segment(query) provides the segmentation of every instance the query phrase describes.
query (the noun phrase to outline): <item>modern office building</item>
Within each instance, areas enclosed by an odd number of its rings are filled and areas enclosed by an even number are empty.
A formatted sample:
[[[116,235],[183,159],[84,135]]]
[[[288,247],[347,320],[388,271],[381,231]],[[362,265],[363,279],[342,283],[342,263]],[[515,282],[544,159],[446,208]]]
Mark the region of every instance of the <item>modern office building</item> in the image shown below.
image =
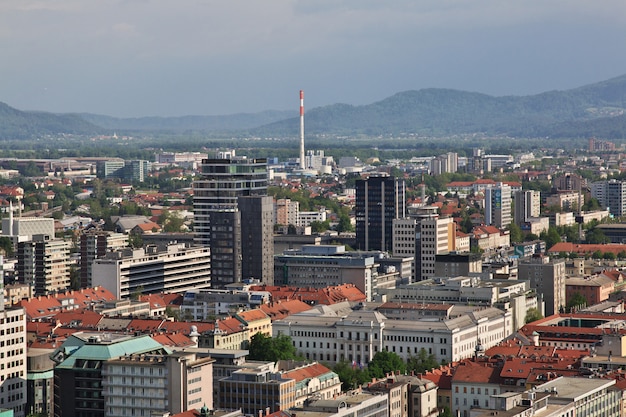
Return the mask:
[[[13,213],[11,210],[9,217],[2,219],[2,236],[10,237],[15,245],[20,241],[25,241],[32,240],[33,235],[43,235],[54,236],[55,232],[53,218],[33,217],[13,217]]]
[[[28,348],[27,353],[27,390],[26,415],[43,415],[48,416],[52,414],[54,410],[54,405],[53,401],[54,395],[54,362],[49,358],[54,351],[53,349],[33,348]]]
[[[607,209],[613,216],[618,217],[624,216],[626,213],[626,182],[614,179],[606,181],[606,180],[591,183],[591,196],[597,199],[601,206]]]
[[[269,407],[269,414],[281,410],[286,410],[294,406],[296,402],[296,380],[291,378],[282,379],[282,374],[265,369],[245,368],[234,371],[229,377],[219,380],[219,407],[228,409],[241,408],[244,415],[258,415],[260,410],[265,416],[265,410]]]
[[[238,206],[241,213],[241,242],[242,272],[241,276],[243,280],[256,279],[268,285],[273,285],[274,267],[273,212],[273,198],[269,196],[243,196],[238,198]]]
[[[79,262],[80,268],[80,278],[81,288],[87,288],[92,286],[92,272],[91,268],[94,260],[104,256],[106,253],[120,249],[128,246],[128,235],[121,233],[115,233],[107,231],[91,229],[92,230],[82,231],[80,235],[80,258]]]
[[[289,251],[282,255],[276,255],[274,265],[274,284],[279,285],[299,287],[324,288],[336,285],[353,284],[366,295],[366,299],[370,301],[375,297],[377,276],[378,276],[376,259],[373,255],[345,252],[345,246],[329,245],[304,245],[300,251]]]
[[[499,228],[506,228],[511,222],[511,187],[504,183],[497,183],[492,187],[485,188],[485,224],[495,226]]]
[[[242,253],[242,215],[239,205],[239,197],[258,196],[266,196],[268,180],[267,160],[263,158],[258,159],[235,156],[234,152],[218,154],[218,159],[204,159],[200,167],[199,179],[193,182],[194,200],[194,228],[197,243],[211,248],[213,267],[212,287],[224,289],[226,285],[243,280],[242,260],[255,256]],[[264,235],[254,235],[251,242],[246,242],[246,249],[254,245],[263,246]],[[267,221],[264,215],[257,222]],[[273,216],[270,214],[269,220],[273,226]],[[266,211],[260,210],[256,213],[260,215]],[[267,225],[259,225],[264,231]]]
[[[70,276],[69,271],[71,242],[60,239],[54,239],[47,235],[34,235],[32,240],[17,243],[17,277],[19,282],[30,285],[34,288],[34,295],[45,295],[52,292],[62,291],[68,289],[70,285]]]
[[[405,218],[406,192],[404,179],[394,177],[383,174],[375,175],[365,179],[356,180],[356,203],[355,207],[356,223],[356,249],[365,251],[374,250],[389,252],[393,249],[393,220]]]
[[[566,269],[565,260],[561,259],[551,260],[548,256],[538,255],[533,255],[530,259],[520,261],[518,268],[518,279],[530,281],[531,288],[536,290],[543,298],[545,305],[545,316],[549,316],[558,313],[566,304],[566,277],[565,273]]]
[[[110,417],[139,416],[150,416],[154,413],[166,413],[176,414],[192,409],[199,409],[204,406],[213,409],[213,359],[209,357],[199,357],[196,353],[180,351],[180,352],[148,354],[131,354],[109,359],[102,364],[103,379],[102,384],[104,399],[105,416]]]
[[[187,247],[183,244],[173,244],[163,248],[152,246],[140,249],[128,248],[108,253],[104,257],[94,260],[92,267],[92,281],[94,286],[102,286],[114,294],[116,298],[127,298],[136,293],[148,294],[165,292],[176,293],[183,293],[187,291],[211,288],[211,262],[210,249],[206,247]]]
[[[142,355],[169,354],[171,351],[147,335],[142,336],[79,332],[71,335],[55,351],[52,358],[56,365],[54,372],[54,417],[102,417],[110,415],[120,415],[117,410],[107,404],[107,396],[109,392],[114,393],[115,384],[111,385],[111,389],[105,389],[105,383],[110,376],[113,381],[117,381],[117,376],[114,371],[105,370],[104,365],[106,361],[128,355]],[[130,373],[122,379],[124,387],[129,391],[124,398],[130,402],[139,395],[142,389],[150,391],[159,372],[156,366],[149,369],[157,370],[157,375],[143,375]],[[163,400],[157,397],[152,400],[156,402]],[[132,394],[131,388],[139,391]]]
[[[431,206],[426,206],[409,210],[408,217],[393,220],[393,252],[394,256],[414,257],[413,272],[413,281],[419,281],[435,277],[436,256],[450,252],[455,249],[455,226],[452,218],[440,217],[437,211],[437,207]]]
[[[103,160],[97,162],[96,167],[96,173],[97,177],[102,179],[119,178],[123,178],[124,174],[124,169],[126,164],[124,160],[119,158],[115,158],[111,159]]]
[[[539,191],[526,190],[524,191],[516,191],[514,197],[514,222],[519,226],[521,226],[532,218],[539,217],[541,205],[541,196]]]
[[[105,179],[117,179],[129,181],[143,182],[148,174],[150,167],[150,162],[146,160],[133,160],[125,161],[121,159],[112,159],[108,160],[99,161],[96,166],[96,173],[98,178]]]

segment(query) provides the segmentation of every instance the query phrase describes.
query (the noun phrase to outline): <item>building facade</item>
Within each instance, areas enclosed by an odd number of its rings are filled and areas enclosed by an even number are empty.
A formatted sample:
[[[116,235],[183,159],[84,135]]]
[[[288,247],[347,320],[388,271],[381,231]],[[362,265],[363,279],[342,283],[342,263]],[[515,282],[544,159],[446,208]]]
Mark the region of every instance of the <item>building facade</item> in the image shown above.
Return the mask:
[[[324,288],[335,285],[352,284],[365,294],[368,301],[372,300],[375,296],[376,280],[378,275],[375,257],[366,255],[360,257],[359,254],[346,252],[344,246],[326,245],[315,246],[311,245],[304,245],[301,251],[295,251],[276,256],[274,264],[274,283],[278,285],[301,287]]]
[[[103,379],[102,384],[104,398],[105,416],[110,417],[137,416],[150,416],[154,413],[181,413],[190,409],[199,409],[204,406],[213,409],[213,360],[209,357],[200,358],[193,352],[175,352],[168,354],[133,354],[107,360],[102,366]]]
[[[514,201],[515,205],[514,210],[514,223],[520,226],[530,220],[528,219],[539,217],[541,205],[541,196],[539,191],[529,190],[517,191],[514,196]]]
[[[114,294],[116,298],[127,298],[136,293],[148,294],[165,292],[182,293],[193,290],[211,288],[211,259],[209,247],[186,247],[182,244],[172,244],[165,248],[149,247],[142,249],[125,249],[109,253],[105,257],[94,260],[92,268],[92,280],[94,286],[102,286]]]
[[[80,332],[72,335],[53,353],[52,359],[56,364],[54,371],[54,417],[102,417],[110,415],[118,415],[116,410],[106,408],[108,392],[114,393],[114,386],[105,388],[104,383],[108,376],[104,365],[106,361],[130,354],[165,354],[170,352],[148,335],[137,337],[130,335],[122,335]],[[133,388],[137,390],[145,389],[156,381],[145,375],[143,382],[139,379],[141,375],[133,376],[129,373],[125,382],[125,388],[129,390]],[[130,403],[139,394],[136,390],[133,396],[130,391],[124,398]]]
[[[91,267],[95,259],[102,257],[108,252],[117,250],[128,246],[128,235],[121,233],[116,233],[99,230],[89,230],[81,232],[80,237],[80,278],[81,288],[87,288],[92,286],[92,273]]]
[[[2,335],[0,346],[0,388],[0,408],[12,410],[15,417],[26,417],[27,391],[27,344],[26,317],[24,309],[20,308],[5,309],[3,304],[0,308],[0,331]]]
[[[242,214],[239,207],[239,197],[267,195],[268,174],[267,160],[263,158],[255,159],[235,156],[232,153],[228,155],[222,154],[220,159],[204,159],[200,167],[199,179],[193,182],[194,200],[194,230],[196,234],[196,240],[199,244],[210,247],[214,264],[213,273],[213,288],[222,288],[231,283],[242,281],[242,254],[241,218]],[[255,235],[252,242],[247,242],[248,245],[263,245],[263,235]],[[268,221],[272,222],[274,216],[270,216]]]
[[[485,189],[485,224],[495,226],[499,228],[506,228],[511,222],[511,187],[504,183],[496,183],[495,185]]]
[[[30,285],[34,288],[34,295],[45,295],[51,292],[57,292],[65,290],[70,287],[70,276],[69,271],[71,242],[60,239],[51,238],[47,235],[34,235],[32,240],[28,241],[19,242],[17,246],[17,277],[19,282]]]
[[[565,273],[566,269],[564,260],[550,260],[549,256],[535,255],[527,260],[521,261],[518,266],[518,279],[530,281],[531,288],[536,290],[538,294],[542,295],[545,306],[545,315],[548,316],[558,313],[566,304],[566,277]]]
[[[393,247],[393,229],[392,224],[393,220],[406,217],[405,212],[406,196],[405,183],[403,179],[382,175],[356,180],[356,203],[355,207],[356,223],[356,249],[365,251],[376,250],[390,252]]]
[[[269,196],[246,196],[238,198],[238,206],[241,213],[241,242],[242,272],[241,276],[243,280],[256,279],[268,285],[273,285],[274,267],[273,212],[273,199]]]

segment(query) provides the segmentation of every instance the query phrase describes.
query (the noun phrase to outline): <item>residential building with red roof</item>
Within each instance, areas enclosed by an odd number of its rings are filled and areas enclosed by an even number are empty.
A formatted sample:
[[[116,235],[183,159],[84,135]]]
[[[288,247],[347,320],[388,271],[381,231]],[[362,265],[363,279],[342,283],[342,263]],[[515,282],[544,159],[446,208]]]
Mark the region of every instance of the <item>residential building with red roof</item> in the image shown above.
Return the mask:
[[[506,248],[510,247],[510,236],[508,230],[502,230],[494,226],[482,225],[474,227],[470,235],[471,246],[475,246],[485,251],[493,251],[500,248]]]
[[[586,300],[586,306],[591,306],[609,299],[609,295],[615,291],[615,282],[609,277],[601,275],[595,275],[597,276],[579,277],[566,277],[565,283],[566,291],[566,302],[569,306],[570,301],[578,294]]]
[[[481,362],[463,361],[456,368],[452,377],[451,385],[452,391],[452,405],[451,409],[454,415],[467,415],[472,408],[488,408],[490,399],[494,395],[498,395],[505,391],[503,378],[500,375],[501,369],[488,362]]]
[[[39,296],[26,300],[22,300],[15,305],[25,309],[28,320],[33,321],[39,321],[48,318],[54,317],[58,312],[65,311],[72,311],[82,309],[92,309],[95,305],[115,300],[114,295],[109,291],[103,287],[95,287],[78,290],[71,290],[44,296]]]
[[[293,379],[296,383],[294,388],[295,400],[295,407],[302,406],[305,400],[313,395],[318,395],[321,399],[330,400],[341,393],[341,382],[337,374],[327,367],[317,362],[313,362],[281,373],[281,379]]]
[[[612,253],[616,255],[622,252],[626,252],[626,244],[583,244],[568,242],[559,242],[547,250],[547,254],[558,254],[562,253],[571,254],[575,254],[582,256],[591,255],[596,252],[605,253]]]
[[[262,310],[274,321],[283,319],[288,316],[294,314],[312,309],[310,305],[299,300],[293,300],[279,301],[281,300],[267,304],[261,305],[260,308]]]
[[[271,319],[263,310],[256,308],[258,309],[243,311],[235,314],[234,317],[238,320],[245,326],[246,326],[249,333],[248,337],[251,338],[258,333],[261,333],[267,336],[271,337],[272,333],[272,326]]]

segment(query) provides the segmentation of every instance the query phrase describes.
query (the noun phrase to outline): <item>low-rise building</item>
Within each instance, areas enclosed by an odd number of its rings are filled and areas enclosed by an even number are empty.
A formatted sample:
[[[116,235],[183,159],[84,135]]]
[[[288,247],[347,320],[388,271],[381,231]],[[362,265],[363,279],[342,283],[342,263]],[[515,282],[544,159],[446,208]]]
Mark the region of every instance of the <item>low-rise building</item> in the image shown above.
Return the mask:
[[[591,306],[609,299],[609,295],[615,290],[615,282],[611,279],[605,276],[599,275],[594,276],[580,277],[582,276],[567,277],[565,281],[566,293],[566,303],[569,304],[573,297],[577,294],[581,295],[586,301],[586,306]]]
[[[92,268],[92,281],[94,285],[106,288],[118,298],[127,298],[136,293],[157,293],[166,292],[183,293],[187,291],[211,287],[210,249],[206,247],[188,247],[183,244],[172,244],[165,248],[149,247],[142,249],[125,249],[112,252],[101,258],[94,260]]]

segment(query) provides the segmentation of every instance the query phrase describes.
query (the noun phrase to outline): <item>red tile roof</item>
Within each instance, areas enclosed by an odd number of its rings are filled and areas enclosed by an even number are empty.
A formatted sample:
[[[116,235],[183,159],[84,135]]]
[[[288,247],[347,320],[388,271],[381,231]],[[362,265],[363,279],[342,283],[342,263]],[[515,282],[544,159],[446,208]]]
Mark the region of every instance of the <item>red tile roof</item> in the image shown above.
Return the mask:
[[[626,245],[622,244],[577,244],[570,242],[559,242],[546,251],[549,253],[559,253],[563,252],[570,253],[575,253],[583,255],[593,253],[597,251],[604,253],[610,252],[611,253],[618,254],[623,251],[626,251]]]
[[[110,291],[102,287],[95,288],[88,288],[77,291],[68,291],[52,295],[34,297],[28,300],[23,300],[17,303],[18,306],[23,307],[29,320],[39,320],[43,318],[54,316],[57,312],[62,311],[79,309],[83,308],[106,301],[112,301],[116,299]]]
[[[324,288],[296,287],[259,285],[250,287],[250,291],[266,291],[271,293],[272,300],[276,301],[281,300],[300,300],[308,304],[313,305],[322,304],[329,305],[345,301],[361,302],[366,300],[365,294],[352,284],[341,284],[343,285],[332,286]]]
[[[243,319],[244,321],[249,323],[258,320],[268,319],[268,315],[260,309],[253,309],[255,310],[250,310],[241,312],[236,315],[237,316]]]
[[[314,363],[307,366],[283,373],[281,376],[282,379],[294,379],[298,382],[308,379],[319,377],[327,373],[331,372],[331,370],[325,366],[318,363]]]
[[[311,306],[299,300],[294,300],[280,301],[279,301],[268,304],[261,305],[260,308],[273,320],[271,321],[282,319],[289,315],[294,314],[311,309]]]
[[[456,369],[452,378],[452,383],[487,383],[500,384],[503,382],[500,376],[500,369],[487,363],[476,363],[468,361],[465,361],[460,363]]]

